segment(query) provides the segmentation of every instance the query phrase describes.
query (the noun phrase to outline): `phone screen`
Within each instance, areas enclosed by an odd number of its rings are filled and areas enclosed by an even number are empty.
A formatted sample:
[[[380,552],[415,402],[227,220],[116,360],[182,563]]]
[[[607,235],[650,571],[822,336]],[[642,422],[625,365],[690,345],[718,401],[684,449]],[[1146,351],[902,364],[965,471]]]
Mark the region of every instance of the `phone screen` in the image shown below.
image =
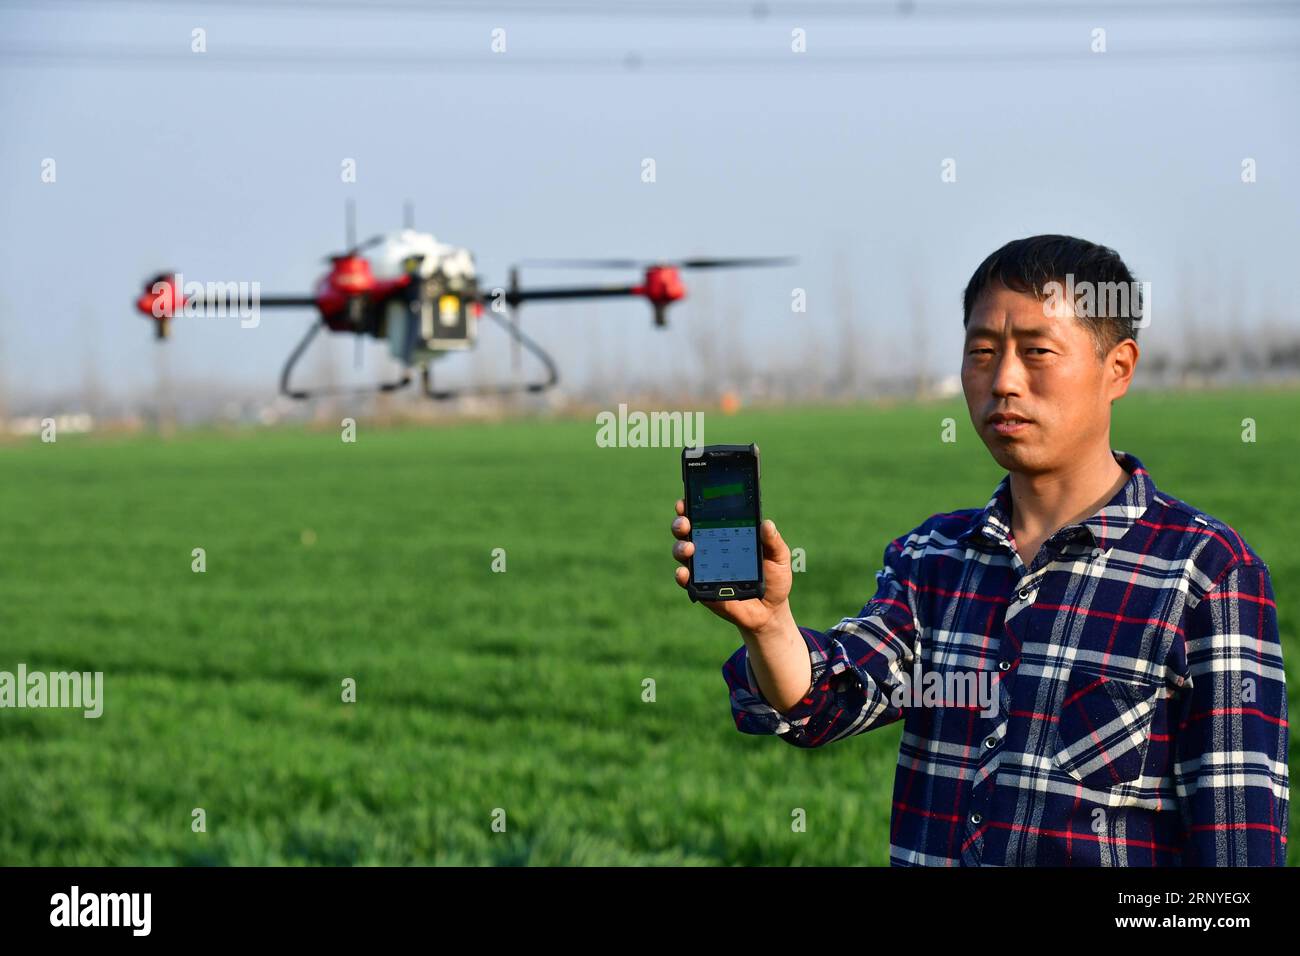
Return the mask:
[[[702,461],[689,462],[686,471],[687,492],[690,498],[691,539],[695,546],[693,557],[693,580],[700,584],[723,582],[755,582],[759,574],[759,557],[757,491],[757,460],[751,455],[706,456]]]

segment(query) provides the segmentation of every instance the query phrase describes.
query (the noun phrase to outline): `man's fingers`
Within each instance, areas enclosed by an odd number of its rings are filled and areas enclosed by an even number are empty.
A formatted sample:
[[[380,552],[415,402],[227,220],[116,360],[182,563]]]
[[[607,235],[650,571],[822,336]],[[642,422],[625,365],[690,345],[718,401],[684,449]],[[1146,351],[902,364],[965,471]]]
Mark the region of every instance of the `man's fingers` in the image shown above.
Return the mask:
[[[690,536],[690,520],[683,516],[678,516],[672,523],[672,530],[674,535],[680,539],[686,540]]]
[[[684,499],[678,499],[675,503],[675,508],[676,514],[680,516],[685,514]]]
[[[679,561],[683,563],[690,558],[694,551],[694,544],[689,541],[681,541],[673,545],[673,556]]]
[[[689,569],[684,567],[675,568],[675,579],[678,585],[683,588],[686,588],[689,581]]]

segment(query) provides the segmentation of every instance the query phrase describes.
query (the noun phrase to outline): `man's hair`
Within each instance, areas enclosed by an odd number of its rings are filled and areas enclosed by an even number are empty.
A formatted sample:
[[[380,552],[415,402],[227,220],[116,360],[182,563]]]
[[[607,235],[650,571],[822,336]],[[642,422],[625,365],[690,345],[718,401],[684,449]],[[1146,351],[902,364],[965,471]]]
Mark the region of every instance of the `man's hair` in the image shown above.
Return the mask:
[[[1075,289],[1090,283],[1096,297],[1093,313],[1078,315],[1093,338],[1098,360],[1102,359],[1115,345],[1127,338],[1137,339],[1134,319],[1143,315],[1140,290],[1127,266],[1113,249],[1073,237],[1061,235],[1039,235],[1009,242],[988,256],[975,271],[965,289],[963,328],[968,325],[973,308],[981,293],[995,282],[1012,291],[1030,294],[1043,301],[1055,290],[1044,289],[1049,283],[1058,282],[1064,290],[1067,275],[1072,276]],[[1101,293],[1115,288],[1119,282],[1134,293],[1126,309],[1109,309],[1104,306],[1117,300]]]

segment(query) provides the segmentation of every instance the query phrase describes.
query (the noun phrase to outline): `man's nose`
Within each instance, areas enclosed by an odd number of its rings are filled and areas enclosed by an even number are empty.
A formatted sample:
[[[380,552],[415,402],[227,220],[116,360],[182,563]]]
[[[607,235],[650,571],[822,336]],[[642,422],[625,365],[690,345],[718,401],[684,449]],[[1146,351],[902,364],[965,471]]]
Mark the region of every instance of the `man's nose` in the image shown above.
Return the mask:
[[[992,385],[993,394],[999,396],[1011,394],[1020,394],[1023,388],[1023,379],[1024,369],[1023,365],[1011,351],[1007,350],[1003,352],[996,365]]]

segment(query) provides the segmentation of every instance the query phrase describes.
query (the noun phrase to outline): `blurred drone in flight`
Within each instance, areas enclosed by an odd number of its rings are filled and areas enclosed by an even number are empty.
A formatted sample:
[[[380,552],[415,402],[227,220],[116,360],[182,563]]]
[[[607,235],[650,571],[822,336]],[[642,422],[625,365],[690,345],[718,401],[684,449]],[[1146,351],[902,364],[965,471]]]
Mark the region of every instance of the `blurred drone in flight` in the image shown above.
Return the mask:
[[[523,265],[566,268],[641,270],[640,282],[572,287],[522,288],[519,282],[519,266],[511,267],[506,286],[485,286],[479,279],[471,252],[439,242],[432,234],[415,231],[408,203],[404,229],[356,242],[354,205],[347,203],[346,249],[327,258],[330,268],[309,295],[255,295],[256,309],[315,309],[319,316],[287,358],[280,379],[280,391],[291,398],[302,399],[344,392],[394,391],[410,385],[418,368],[424,394],[437,401],[470,395],[542,392],[558,383],[558,369],[546,351],[519,328],[518,313],[522,303],[634,296],[650,302],[655,327],[667,327],[667,307],[686,296],[681,270],[792,265],[791,257],[704,258],[651,262],[623,259],[557,260],[524,260]],[[294,367],[322,328],[335,332],[386,340],[390,354],[403,368],[399,378],[362,388],[301,388],[290,383]],[[535,380],[451,388],[435,388],[431,363],[445,355],[475,347],[479,321],[486,317],[500,324],[511,338],[513,366],[519,368],[519,349],[525,349],[540,362],[545,374]],[[196,314],[225,313],[232,290],[199,286],[197,291],[177,273],[167,271],[149,280],[135,305],[153,321],[158,340],[168,339],[174,319]]]

